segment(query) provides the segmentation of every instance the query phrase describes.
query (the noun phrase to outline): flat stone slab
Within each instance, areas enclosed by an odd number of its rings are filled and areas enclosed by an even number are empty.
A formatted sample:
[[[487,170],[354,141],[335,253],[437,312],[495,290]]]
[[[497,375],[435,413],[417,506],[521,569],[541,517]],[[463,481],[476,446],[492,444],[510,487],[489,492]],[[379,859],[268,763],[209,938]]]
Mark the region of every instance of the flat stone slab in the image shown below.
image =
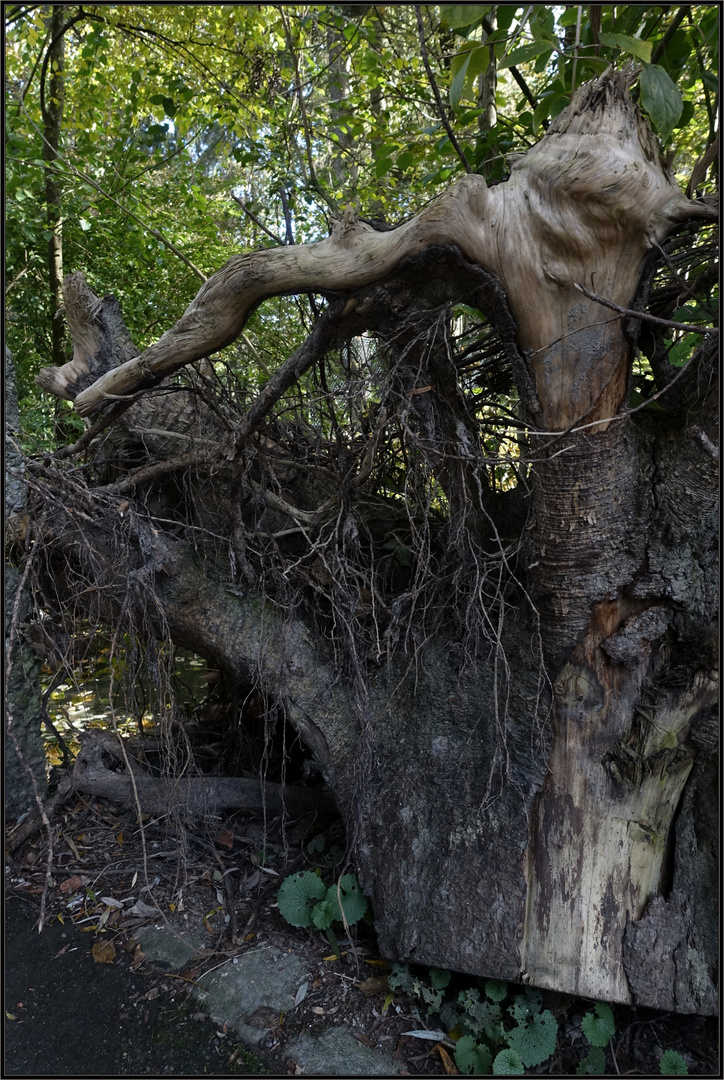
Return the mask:
[[[292,1012],[299,989],[312,978],[303,961],[297,956],[270,946],[256,948],[231,959],[196,979],[201,984],[193,991],[198,1004],[218,1025],[231,1027],[248,1047],[257,1047],[272,1029],[279,1025],[281,1014]],[[344,1024],[313,1034],[305,1032],[284,1047],[285,1055],[293,1059],[304,1075],[397,1076],[398,1068],[391,1056],[363,1045]],[[176,935],[163,928],[148,926],[137,929],[134,935],[151,964],[162,971],[178,972],[186,968],[199,953],[204,952],[206,943],[200,935]]]
[[[219,1025],[227,1024],[238,1032],[242,1041],[255,1047],[278,1022],[281,1014],[293,1010],[296,993],[303,982],[310,977],[301,960],[296,956],[273,948],[265,949],[258,948],[243,954],[201,977],[203,988],[194,991],[199,1003]]]
[[[135,930],[133,936],[152,965],[164,971],[178,972],[186,968],[197,954],[205,949],[206,945],[201,936],[190,934],[178,935],[153,926],[146,926]]]
[[[380,1075],[393,1076],[398,1074],[397,1065],[389,1054],[377,1051],[362,1044],[355,1038],[350,1029],[342,1025],[330,1028],[317,1035],[303,1033],[295,1044],[287,1044],[286,1051],[297,1063],[306,1075],[334,1075],[347,1076]]]

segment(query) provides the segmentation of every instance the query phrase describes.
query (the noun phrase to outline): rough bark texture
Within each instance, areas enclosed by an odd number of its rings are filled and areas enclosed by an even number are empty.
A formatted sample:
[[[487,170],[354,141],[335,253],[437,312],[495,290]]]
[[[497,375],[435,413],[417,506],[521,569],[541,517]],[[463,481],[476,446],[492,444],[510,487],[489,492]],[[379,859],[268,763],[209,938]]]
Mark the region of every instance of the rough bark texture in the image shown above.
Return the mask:
[[[711,717],[716,697],[716,462],[698,432],[713,441],[716,399],[711,339],[661,398],[665,421],[621,414],[629,386],[633,345],[620,316],[579,293],[577,283],[620,305],[631,306],[649,253],[681,220],[711,217],[711,207],[689,201],[662,167],[654,140],[628,96],[626,74],[610,72],[579,90],[542,141],[517,162],[508,181],[489,190],[480,176],[468,176],[403,226],[383,234],[348,219],[320,244],[236,256],[205,284],[178,324],[138,357],[114,359],[101,374],[95,346],[77,349],[72,363],[42,376],[42,384],[89,416],[114,397],[144,388],[236,338],[253,306],[269,294],[316,289],[336,297],[309,340],[225,442],[216,467],[229,466],[236,565],[244,568],[244,514],[266,523],[243,493],[262,491],[242,473],[242,453],[279,394],[340,335],[358,333],[388,305],[388,347],[404,420],[452,508],[447,540],[490,552],[501,522],[485,488],[476,428],[464,411],[442,339],[389,328],[411,296],[406,274],[418,274],[417,300],[434,331],[433,304],[464,294],[493,316],[505,341],[531,435],[532,507],[515,574],[508,568],[506,600],[492,599],[483,574],[471,606],[485,631],[471,654],[444,628],[407,634],[404,650],[377,648],[347,668],[307,609],[262,601],[252,568],[231,586],[218,561],[198,557],[189,541],[152,529],[125,502],[128,560],[113,571],[131,581],[158,631],[210,658],[235,680],[255,679],[280,703],[319,763],[354,838],[361,879],[374,900],[381,950],[389,957],[536,984],[594,998],[705,1013],[716,1009],[713,826],[700,814],[712,781]],[[311,530],[336,505],[340,547],[358,542],[348,497],[367,475],[363,447],[340,488],[308,504],[267,490],[264,509],[280,515],[274,537]],[[434,248],[445,278],[434,286],[419,270]],[[97,552],[113,550],[89,517],[82,532]],[[315,580],[333,594],[334,574],[325,564]]]

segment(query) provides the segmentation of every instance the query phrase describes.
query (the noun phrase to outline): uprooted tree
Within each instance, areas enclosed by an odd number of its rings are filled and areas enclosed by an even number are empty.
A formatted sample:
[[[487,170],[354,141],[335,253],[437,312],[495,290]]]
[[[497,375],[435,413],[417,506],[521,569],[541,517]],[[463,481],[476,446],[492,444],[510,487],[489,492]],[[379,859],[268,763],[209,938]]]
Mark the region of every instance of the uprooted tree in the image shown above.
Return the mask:
[[[139,356],[113,297],[96,298],[78,272],[65,279],[65,312],[75,349],[71,363],[41,373],[42,388],[71,401],[92,426],[75,446],[28,467],[35,575],[67,610],[101,619],[151,656],[157,640],[190,647],[221,671],[232,700],[257,692],[282,712],[318,764],[345,822],[363,887],[372,899],[382,955],[614,1001],[709,1013],[716,1010],[715,732],[716,670],[716,334],[707,331],[685,368],[671,366],[662,342],[668,320],[685,294],[707,297],[712,281],[712,205],[686,197],[661,163],[655,139],[628,94],[629,73],[612,71],[581,87],[538,144],[514,162],[509,179],[493,187],[470,174],[404,224],[382,232],[349,216],[322,242],[235,256],[203,286],[179,322]],[[240,335],[250,312],[266,297],[297,292],[319,293],[328,301],[307,338],[251,401],[212,355]],[[650,362],[656,401],[629,409],[634,357]],[[490,456],[485,435],[501,423],[516,433],[519,456]],[[518,392],[517,413],[501,417],[492,396],[509,386]],[[344,358],[347,376],[330,388],[326,360]],[[224,805],[224,794],[208,786],[205,805]],[[465,304],[464,333],[450,312]],[[189,792],[169,785],[168,802]]]

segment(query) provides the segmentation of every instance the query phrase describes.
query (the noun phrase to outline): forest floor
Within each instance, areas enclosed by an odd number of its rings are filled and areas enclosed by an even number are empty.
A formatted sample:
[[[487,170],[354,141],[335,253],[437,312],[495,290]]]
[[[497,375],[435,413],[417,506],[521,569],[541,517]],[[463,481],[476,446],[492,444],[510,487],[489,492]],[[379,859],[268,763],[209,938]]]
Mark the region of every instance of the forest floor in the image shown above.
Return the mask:
[[[42,831],[26,842],[6,868],[5,1075],[245,1075],[269,1072],[275,1075],[298,1075],[305,1071],[293,1056],[300,1037],[340,1028],[393,1064],[398,1075],[456,1074],[454,1043],[425,1003],[421,985],[431,992],[430,972],[414,969],[408,994],[388,987],[390,967],[378,954],[373,928],[362,920],[346,937],[339,926],[338,952],[321,931],[295,928],[286,923],[277,906],[278,887],[289,872],[318,867],[327,884],[336,879],[330,864],[341,856],[339,823],[315,824],[311,818],[280,828],[280,823],[241,813],[172,829],[167,820],[146,821],[142,833],[134,817],[100,799],[75,799],[58,812],[53,822],[54,849],[44,931],[37,934],[37,919],[46,878],[47,842]],[[296,957],[309,975],[287,1010],[265,1018],[263,1036],[250,1052],[233,1026],[211,1022],[194,992],[205,975],[259,947],[281,957]],[[615,1033],[605,1050],[607,1075],[659,1075],[661,1054],[670,1048],[681,1054],[691,1075],[719,1076],[718,1019],[614,1006]],[[558,1037],[554,1054],[527,1074],[574,1075],[590,1049],[581,1025],[594,1003],[545,992],[541,1004],[557,1017]],[[198,952],[178,974],[158,969],[144,952],[137,938],[151,925],[195,940]],[[482,981],[455,975],[445,993],[448,1001]],[[438,1032],[438,1037],[411,1035],[412,1031]],[[344,1075],[331,1065],[322,1073]]]

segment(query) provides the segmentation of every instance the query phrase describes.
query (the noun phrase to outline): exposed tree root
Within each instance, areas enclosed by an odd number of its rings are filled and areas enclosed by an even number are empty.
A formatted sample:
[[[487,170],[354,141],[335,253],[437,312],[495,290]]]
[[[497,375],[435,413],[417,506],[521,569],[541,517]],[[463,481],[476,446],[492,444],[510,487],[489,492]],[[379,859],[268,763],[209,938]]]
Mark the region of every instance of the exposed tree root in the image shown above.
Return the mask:
[[[78,792],[106,798],[122,807],[135,806],[137,797],[141,811],[154,815],[163,815],[179,811],[195,817],[217,812],[223,809],[242,809],[277,815],[299,816],[311,810],[336,813],[336,805],[331,797],[319,791],[238,777],[209,777],[155,778],[147,775],[140,766],[133,767],[134,777],[114,771],[113,766],[123,765],[123,753],[118,741],[109,733],[94,731],[82,735],[82,747],[75,761],[72,778],[73,785]]]

